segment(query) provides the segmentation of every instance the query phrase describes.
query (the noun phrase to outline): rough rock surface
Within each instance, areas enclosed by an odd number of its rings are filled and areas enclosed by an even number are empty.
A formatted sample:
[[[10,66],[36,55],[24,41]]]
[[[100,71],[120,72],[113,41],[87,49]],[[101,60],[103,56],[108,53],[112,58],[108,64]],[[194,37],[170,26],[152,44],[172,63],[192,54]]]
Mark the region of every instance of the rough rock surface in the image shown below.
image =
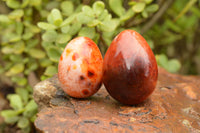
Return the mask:
[[[75,99],[70,97],[61,90],[59,84],[57,77],[55,76],[36,85],[34,89],[34,99],[39,104],[40,111],[36,120],[35,125],[38,130],[42,132],[55,133],[102,133],[138,133],[148,133],[152,132],[159,133],[200,133],[200,77],[190,76],[182,76],[169,73],[162,69],[159,69],[159,79],[154,93],[144,102],[135,106],[129,106],[123,105],[117,102],[109,96],[104,87],[103,87],[93,96],[87,99]]]

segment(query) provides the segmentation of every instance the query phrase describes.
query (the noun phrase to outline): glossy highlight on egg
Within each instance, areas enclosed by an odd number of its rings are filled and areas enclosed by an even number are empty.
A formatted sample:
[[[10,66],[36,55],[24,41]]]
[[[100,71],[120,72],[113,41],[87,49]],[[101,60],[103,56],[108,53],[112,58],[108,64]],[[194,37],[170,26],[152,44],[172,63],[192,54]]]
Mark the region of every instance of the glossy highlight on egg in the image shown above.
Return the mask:
[[[154,55],[151,49],[144,38],[140,34],[133,30],[125,30],[115,37],[115,38],[108,49],[105,55],[103,65],[103,82],[109,94],[115,99],[120,102],[124,104],[130,105],[139,104],[145,100],[151,95],[155,88],[157,80],[158,74],[157,63]]]
[[[77,37],[69,42],[65,48],[60,58],[59,64],[58,67],[58,78],[60,82],[61,86],[61,87],[64,91],[65,92],[72,97],[79,98],[85,98],[91,96],[97,92],[101,86],[102,82],[103,70],[102,71],[103,65],[103,59],[100,51],[96,44],[89,38],[87,37]]]

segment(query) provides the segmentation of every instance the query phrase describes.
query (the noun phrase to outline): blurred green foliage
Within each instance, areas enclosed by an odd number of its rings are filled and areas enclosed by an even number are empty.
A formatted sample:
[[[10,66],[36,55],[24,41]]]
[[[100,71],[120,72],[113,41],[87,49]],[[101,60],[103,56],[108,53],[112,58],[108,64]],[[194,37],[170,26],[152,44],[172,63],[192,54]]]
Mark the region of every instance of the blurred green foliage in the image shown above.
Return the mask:
[[[174,57],[180,62],[181,62],[181,70],[179,72],[183,74],[200,74],[200,37],[199,39],[200,33],[200,1],[196,0],[183,0],[181,1],[175,0],[172,5],[162,17],[162,19],[153,25],[153,27],[145,33],[145,36],[150,37],[151,39],[154,43],[154,52],[162,55],[156,56],[158,60],[158,64],[166,69],[171,72],[177,72],[180,68],[180,64],[176,60],[176,62],[174,66],[168,66],[167,59],[167,55],[169,59]]]
[[[144,28],[151,20],[155,19],[157,14],[159,15],[166,5],[167,1],[161,0],[104,0],[100,1],[90,0],[3,0],[0,8],[6,10],[4,14],[0,14],[0,63],[0,74],[3,74],[10,78],[16,88],[16,94],[10,94],[7,97],[10,102],[11,110],[5,110],[0,113],[8,124],[17,123],[17,126],[26,132],[30,132],[30,123],[34,120],[37,110],[37,106],[32,99],[32,90],[29,84],[28,77],[33,73],[40,81],[48,78],[57,73],[57,66],[61,53],[69,41],[75,37],[80,36],[87,36],[95,41],[103,54],[109,46],[114,37],[121,31],[127,29],[132,29],[137,31],[143,35],[154,52],[159,66],[163,67],[170,72],[178,72],[182,66],[181,73],[190,73],[195,74],[200,73],[200,59],[200,51],[199,46],[195,46],[200,42],[196,37],[200,34],[200,26],[199,22],[200,12],[200,2],[196,0],[176,0],[172,2],[172,6],[163,14],[159,20],[153,23],[152,27],[145,31]]]

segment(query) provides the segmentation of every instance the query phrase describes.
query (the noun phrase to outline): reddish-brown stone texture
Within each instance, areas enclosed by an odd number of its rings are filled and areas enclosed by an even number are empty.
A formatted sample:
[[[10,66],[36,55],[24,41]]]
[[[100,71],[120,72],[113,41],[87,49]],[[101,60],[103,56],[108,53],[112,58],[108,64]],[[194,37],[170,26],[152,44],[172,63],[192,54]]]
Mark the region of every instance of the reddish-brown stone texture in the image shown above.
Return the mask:
[[[49,88],[37,88],[40,87],[46,87],[41,85],[47,81],[45,81],[38,86],[36,85],[34,92],[34,98],[39,105],[43,105],[40,109],[41,109],[35,122],[35,125],[38,130],[42,132],[55,133],[134,133],[196,133],[200,133],[200,77],[190,76],[184,76],[171,74],[162,69],[159,69],[159,74],[156,88],[152,95],[144,102],[138,105],[132,106],[127,106],[119,103],[110,97],[106,90],[102,87],[95,95],[90,98],[84,100],[82,99],[75,99],[68,96],[60,89],[56,76],[48,80],[48,85],[52,86],[58,90],[51,93],[52,96],[43,93],[39,94],[39,89],[44,90]],[[52,98],[45,101],[45,105],[40,102],[43,102],[41,96],[45,97],[47,95]],[[37,90],[37,95],[35,91],[35,90]]]
[[[154,55],[151,49],[144,38],[140,34],[133,30],[125,30],[118,34],[115,38],[108,49],[105,55],[103,65],[103,82],[109,94],[115,99],[124,104],[131,105],[137,104],[142,102],[147,99],[154,90],[157,82],[158,72],[156,60]]]

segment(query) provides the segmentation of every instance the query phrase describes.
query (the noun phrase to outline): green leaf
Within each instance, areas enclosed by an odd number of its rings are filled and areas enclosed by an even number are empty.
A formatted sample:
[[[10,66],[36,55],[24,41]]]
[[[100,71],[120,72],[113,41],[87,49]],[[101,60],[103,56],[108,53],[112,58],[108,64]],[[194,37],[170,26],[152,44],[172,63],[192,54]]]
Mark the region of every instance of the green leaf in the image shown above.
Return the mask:
[[[13,110],[4,110],[2,111],[1,112],[1,116],[4,117],[6,123],[11,124],[13,124],[19,120],[19,117],[16,115],[18,115],[17,111]]]
[[[26,41],[26,49],[27,51],[36,46],[37,44],[38,46],[39,40],[35,39],[30,39]]]
[[[72,15],[70,16],[62,22],[61,27],[69,25],[74,19],[75,19],[76,15]]]
[[[22,5],[21,3],[21,8],[26,8],[24,7],[28,6],[30,0],[23,0]]]
[[[60,26],[63,21],[62,15],[61,14],[59,10],[57,9],[53,9],[51,12],[52,17],[53,19],[54,25],[59,26]]]
[[[101,21],[94,19],[94,20],[88,23],[87,26],[90,27],[94,27],[100,24],[102,24]]]
[[[10,70],[13,65],[13,62],[7,62],[5,66],[4,67],[5,72],[6,71]]]
[[[29,50],[29,55],[33,57],[34,58],[40,59],[45,57],[45,52],[39,49],[36,49],[34,48]]]
[[[178,71],[181,67],[181,65],[179,61],[175,59],[169,60],[168,62],[168,59],[166,55],[162,54],[160,55],[156,55],[156,59],[158,64],[159,65],[164,68],[168,71],[174,73]]]
[[[50,30],[46,32],[42,35],[42,39],[47,42],[55,42],[57,38],[57,32],[53,30]]]
[[[109,0],[109,5],[113,12],[119,16],[120,16],[124,15],[125,11],[125,10],[122,4],[122,0]]]
[[[42,1],[43,0],[30,0],[29,4],[33,6],[37,6],[41,5]]]
[[[25,57],[25,58],[21,61],[25,64],[29,62],[29,57]]]
[[[45,71],[44,74],[44,75],[48,76],[52,76],[57,73],[57,69],[58,70],[55,66],[48,66]]]
[[[6,0],[6,3],[8,7],[15,9],[20,7],[20,2],[16,0]]]
[[[104,11],[98,16],[98,20],[103,21],[109,17],[110,15],[106,9],[104,9]]]
[[[43,41],[42,44],[42,46],[45,50],[52,46],[54,46],[54,43]]]
[[[192,13],[196,15],[196,17],[197,15],[199,19],[200,17],[200,12],[199,8],[193,6],[192,8],[191,6],[191,9]],[[1,22],[1,18],[0,20]],[[199,3],[200,5],[200,2]]]
[[[94,17],[94,12],[90,6],[85,5],[85,6],[82,7],[82,12],[86,15],[92,17]]]
[[[21,36],[19,35],[14,36],[12,39],[11,36],[9,42],[16,42],[21,40]]]
[[[7,46],[5,46],[1,49],[2,53],[6,54],[10,54],[13,53],[14,49],[13,50],[13,46],[9,45]]]
[[[152,3],[154,1],[152,0],[145,0],[145,3],[148,4]]]
[[[20,42],[15,43],[13,49],[14,47],[14,49],[13,53],[18,54],[24,53],[23,52],[25,48],[25,45],[23,41],[18,41]]]
[[[38,67],[38,63],[37,65],[36,60],[33,60],[30,64],[29,62],[28,69],[28,70],[33,71],[37,69]],[[34,62],[36,63],[31,63]],[[30,61],[31,61],[31,60],[30,59]]]
[[[103,21],[110,21],[112,18],[111,14],[108,14],[104,19]]]
[[[27,62],[27,67],[29,67],[25,69],[24,74],[28,75],[30,72],[34,71],[38,68],[38,64],[36,63],[36,59],[32,58],[29,58],[29,62]],[[33,62],[34,62],[34,63],[33,64]]]
[[[160,7],[156,4],[152,4],[148,6],[144,9],[148,12],[152,12],[152,13],[157,11],[159,8]]]
[[[114,35],[114,31],[112,32],[103,32],[103,37],[107,45],[110,46],[111,43]]]
[[[179,61],[175,59],[173,59],[169,61],[168,64],[167,70],[170,72],[174,73],[178,71],[181,67],[181,65]]]
[[[82,4],[78,4],[78,5],[75,9],[74,13],[78,13],[81,12],[82,8],[84,5]]]
[[[50,60],[55,61],[53,62],[58,62],[60,58],[61,54],[61,51],[56,47],[52,47],[54,46],[51,47],[47,49],[47,53],[50,58]]]
[[[16,76],[12,76],[11,79],[15,84],[16,82],[19,86],[23,86],[27,84],[27,79],[23,77]]]
[[[149,17],[148,16],[148,14],[146,10],[143,10],[142,12],[142,16],[145,18]]]
[[[31,100],[25,107],[25,111],[23,113],[24,116],[30,118],[34,116],[37,112],[38,107],[34,100]]]
[[[22,17],[24,15],[24,11],[21,9],[17,9],[13,11],[7,16],[11,19],[18,19]]]
[[[23,27],[24,29],[23,24],[24,23],[18,22],[16,22],[16,33],[19,35],[21,35],[23,31]]]
[[[74,22],[70,29],[68,33],[68,34],[72,36],[78,33],[78,32],[81,28],[82,24],[77,22],[75,24]]]
[[[68,34],[59,34],[57,37],[56,43],[61,43],[59,44],[67,43],[71,38],[72,37]]]
[[[94,17],[89,16],[85,14],[83,13],[85,12],[80,12],[79,15],[78,13],[76,17],[78,21],[83,24],[86,24],[90,22],[94,19]]]
[[[132,9],[129,9],[125,14],[120,17],[120,21],[124,21],[123,22],[128,20],[135,15],[135,14]]]
[[[27,40],[31,39],[34,35],[33,33],[29,31],[30,32],[25,32],[27,33],[23,34],[22,38],[23,40]]]
[[[9,99],[10,103],[10,105],[13,109],[18,110],[22,109],[23,107],[23,105],[21,97],[17,94],[10,94],[6,97]]]
[[[180,33],[182,30],[177,23],[174,23],[174,21],[168,19],[165,21],[165,25],[171,29],[172,30],[176,32]]]
[[[57,37],[57,32],[53,30],[48,30],[50,31],[46,31],[42,36],[42,39],[47,42],[52,42],[56,41]]]
[[[84,23],[85,24],[86,24],[94,19],[95,17],[94,10],[93,12],[92,8],[86,5],[82,7],[82,12],[79,13],[77,17],[77,21],[78,19],[79,21]],[[87,20],[84,20],[85,19]]]
[[[24,68],[24,64],[20,63],[19,63],[17,64],[16,64],[13,66],[11,68],[6,74],[8,76],[10,76],[18,74],[22,72],[23,72]]]
[[[27,83],[27,79],[25,78],[19,78],[17,82],[18,85],[21,86],[25,86]]]
[[[41,81],[43,81],[49,78],[49,76],[42,75],[40,78]]]
[[[162,54],[161,55],[157,55],[156,58],[157,61],[159,65],[165,68],[168,66],[168,59],[166,55]]]
[[[177,24],[181,26],[180,27],[184,29],[185,30],[193,28],[191,27],[195,27],[195,26],[198,22],[199,18],[194,15],[190,15],[192,16],[188,16],[187,19],[191,21],[189,21],[185,22],[184,19],[181,23],[180,20],[182,19],[177,20]]]
[[[25,32],[28,32],[26,31],[31,32],[34,34],[34,33],[38,33],[42,30],[41,29],[37,27],[38,26],[32,24],[28,24],[27,26],[26,24],[27,28]]]
[[[37,114],[32,117],[30,119],[31,122],[34,123],[37,117]]]
[[[9,43],[10,42],[16,42],[21,40],[21,36],[11,32],[8,34],[4,34],[3,38],[2,39],[2,43],[5,44]]]
[[[51,24],[43,22],[39,22],[37,25],[38,25],[38,27],[44,30],[53,30],[57,28],[57,27]]]
[[[110,32],[115,30],[119,24],[119,20],[117,19],[111,19],[113,20],[105,21],[100,25],[100,29],[103,31],[105,31]]]
[[[31,125],[30,125],[26,127],[21,129],[21,130],[23,133],[27,133],[31,132],[31,128],[32,130]],[[33,121],[32,123],[34,123]]]
[[[56,43],[56,46],[61,49],[64,50],[65,46],[66,48],[67,43]]]
[[[22,60],[22,56],[20,55],[11,54],[9,57],[10,60],[15,63],[23,61]]]
[[[95,35],[93,39],[93,40],[97,45],[99,42],[100,35],[99,34],[95,34]]]
[[[135,4],[132,8],[134,12],[139,13],[143,11],[146,5],[146,4],[142,2],[139,2]]]
[[[135,1],[130,1],[128,4],[131,6],[135,5],[136,4],[138,3]]]
[[[22,99],[25,104],[28,102],[29,97],[29,93],[27,89],[22,88],[18,88],[17,87],[16,92]],[[26,81],[27,83],[27,80]]]
[[[96,1],[93,5],[93,7],[92,5],[93,10],[98,17],[103,11],[105,7],[104,3],[101,1]]]
[[[176,33],[177,34],[170,32],[169,32],[168,36],[164,38],[161,40],[160,39],[160,44],[165,44],[166,45],[171,44],[178,40],[182,39],[182,36],[181,35]]]
[[[54,22],[51,12],[47,17],[47,22],[51,24],[54,24]]]
[[[63,27],[61,27],[61,32],[64,33],[68,33],[70,29],[70,27],[71,26],[67,25]]]
[[[25,16],[31,16],[32,16],[33,12],[33,9],[31,8],[26,8],[28,9],[24,9],[24,12]],[[25,25],[26,22],[27,21],[23,21]],[[29,17],[27,18],[31,19]]]
[[[52,63],[53,62],[48,59],[44,58],[45,59],[40,59],[39,61],[41,66],[44,67],[50,66]]]
[[[79,32],[78,36],[82,36],[91,38],[92,40],[94,38],[95,34],[95,28],[84,27],[82,28],[81,29]]]
[[[55,8],[59,8],[60,2],[58,1],[50,0],[52,1],[48,1],[48,3],[46,5],[45,9],[47,10],[51,10]]]
[[[29,85],[27,85],[25,89],[29,91],[28,92],[32,94],[33,92],[33,88]]]
[[[5,15],[1,14],[0,17],[0,22],[3,23],[7,23],[7,24],[11,23],[11,21],[7,15]]]
[[[23,129],[24,128],[28,127],[29,125],[29,120],[25,117],[21,117],[18,122],[17,125],[18,127]]]
[[[74,12],[74,6],[72,1],[65,1],[61,3],[61,9],[64,14],[64,15],[69,16]]]

